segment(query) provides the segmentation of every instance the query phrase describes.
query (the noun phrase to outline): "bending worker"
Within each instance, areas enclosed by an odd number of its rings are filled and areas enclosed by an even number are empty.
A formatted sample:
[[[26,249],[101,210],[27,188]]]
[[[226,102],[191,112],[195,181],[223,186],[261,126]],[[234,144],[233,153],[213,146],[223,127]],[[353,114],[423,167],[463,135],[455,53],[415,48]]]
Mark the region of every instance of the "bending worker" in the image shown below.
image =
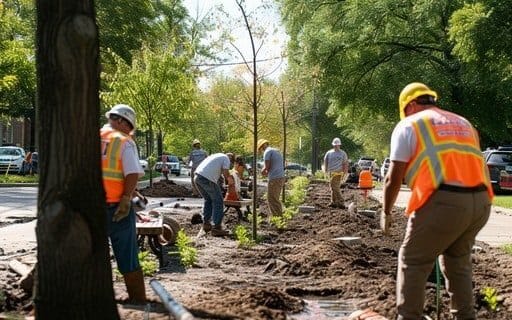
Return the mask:
[[[437,105],[437,93],[422,83],[411,83],[404,88],[399,97],[399,109],[401,121],[395,127],[391,137],[390,166],[384,182],[384,202],[381,223],[384,233],[389,232],[392,208],[394,204],[404,177],[412,192],[405,212],[408,217],[407,229],[398,255],[397,286],[397,305],[398,319],[420,319],[422,315],[426,281],[438,256],[441,269],[451,301],[450,309],[456,319],[475,319],[472,286],[471,252],[477,233],[486,223],[489,216],[493,194],[488,171],[480,149],[478,133],[468,120],[459,115],[440,109]]]
[[[127,105],[119,104],[106,113],[108,124],[104,125],[100,132],[101,138],[102,171],[104,188],[106,193],[107,209],[107,231],[111,241],[112,247],[118,268],[124,278],[130,301],[141,303],[146,302],[146,295],[143,275],[138,258],[138,250],[136,234],[136,219],[135,212],[131,205],[131,200],[137,184],[138,178],[145,174],[140,165],[136,146],[129,134],[135,129],[135,111]]]

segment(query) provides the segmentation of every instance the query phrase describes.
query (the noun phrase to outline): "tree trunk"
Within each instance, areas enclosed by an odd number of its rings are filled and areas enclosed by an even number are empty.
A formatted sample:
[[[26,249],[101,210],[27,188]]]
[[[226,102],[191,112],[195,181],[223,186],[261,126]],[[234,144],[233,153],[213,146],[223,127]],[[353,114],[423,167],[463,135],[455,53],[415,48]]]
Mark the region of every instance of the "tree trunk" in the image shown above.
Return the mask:
[[[38,261],[34,300],[37,319],[119,319],[114,296],[105,221],[106,210],[100,163],[99,115],[99,46],[93,1],[61,0],[41,0],[37,3],[37,52],[36,56],[38,79],[37,97],[38,105],[37,134],[39,138],[40,172],[38,203],[38,218],[36,230],[38,246]]]

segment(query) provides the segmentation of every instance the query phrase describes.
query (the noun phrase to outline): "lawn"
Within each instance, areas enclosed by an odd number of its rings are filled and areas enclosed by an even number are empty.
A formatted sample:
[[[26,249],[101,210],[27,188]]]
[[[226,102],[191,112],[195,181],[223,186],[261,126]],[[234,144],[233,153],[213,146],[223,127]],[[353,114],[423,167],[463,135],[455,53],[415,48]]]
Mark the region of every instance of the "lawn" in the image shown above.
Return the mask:
[[[512,208],[512,195],[498,195],[500,196],[495,196],[493,201],[493,205],[506,208]]]
[[[10,174],[0,173],[0,184],[5,183],[38,183],[39,176],[37,175],[23,175],[25,176],[14,174]],[[138,181],[147,180],[149,179],[149,173],[146,171],[144,176],[138,179],[140,180]],[[153,172],[153,178],[159,176],[160,176],[160,174],[155,172]]]

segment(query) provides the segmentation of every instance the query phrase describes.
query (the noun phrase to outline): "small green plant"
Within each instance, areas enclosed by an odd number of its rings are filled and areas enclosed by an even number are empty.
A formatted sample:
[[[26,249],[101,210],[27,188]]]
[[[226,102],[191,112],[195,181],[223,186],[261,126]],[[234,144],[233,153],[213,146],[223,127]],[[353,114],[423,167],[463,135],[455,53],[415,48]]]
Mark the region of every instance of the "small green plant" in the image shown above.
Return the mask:
[[[327,176],[325,174],[322,170],[317,170],[315,173],[315,179],[322,180],[327,180]]]
[[[152,276],[156,273],[157,269],[157,263],[154,258],[149,255],[149,251],[140,251],[138,255],[139,262],[144,275],[147,276]]]
[[[250,237],[249,231],[243,226],[241,225],[237,225],[234,230],[235,236],[238,242],[238,246],[247,248],[248,247],[252,247],[255,243]]]
[[[276,227],[277,229],[282,230],[286,228],[288,220],[284,217],[276,216],[272,216],[270,219],[270,223]]]
[[[262,221],[262,217],[259,215],[257,215],[256,218],[256,223],[257,227],[259,227]],[[247,213],[247,218],[249,222],[252,222],[253,220],[253,213],[249,213],[248,215]]]
[[[506,253],[510,255],[512,255],[512,244],[506,244],[502,246],[502,248],[505,252]]]
[[[181,263],[186,267],[191,267],[196,263],[197,259],[197,249],[191,246],[192,242],[183,229],[178,231],[177,237],[176,244],[180,258]]]
[[[138,254],[139,263],[143,272],[144,276],[152,276],[156,273],[157,269],[157,263],[155,259],[150,255],[149,256],[149,251],[140,251]],[[113,271],[115,278],[118,279],[122,278],[122,275],[120,271],[116,268]]]
[[[483,297],[483,301],[487,304],[488,308],[492,311],[497,311],[498,307],[498,302],[499,304],[497,291],[495,288],[489,287],[485,287],[479,292],[481,293]]]

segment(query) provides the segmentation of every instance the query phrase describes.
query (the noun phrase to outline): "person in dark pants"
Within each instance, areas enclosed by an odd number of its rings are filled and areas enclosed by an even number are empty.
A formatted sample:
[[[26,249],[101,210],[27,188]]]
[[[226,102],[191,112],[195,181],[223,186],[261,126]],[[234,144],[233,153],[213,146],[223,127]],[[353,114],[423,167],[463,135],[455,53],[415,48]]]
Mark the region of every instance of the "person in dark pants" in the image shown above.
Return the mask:
[[[233,179],[229,179],[230,175],[229,171],[234,162],[234,155],[230,153],[217,153],[209,156],[199,164],[196,171],[194,180],[199,192],[204,199],[203,216],[203,229],[206,233],[210,231],[213,236],[226,236],[230,234],[229,231],[223,229],[222,226],[224,204],[222,190],[219,181],[222,175],[230,188],[234,184]],[[211,223],[213,219],[213,228]]]
[[[118,104],[105,114],[109,122],[102,127],[100,132],[101,140],[102,169],[103,183],[106,194],[107,210],[106,217],[107,229],[118,268],[124,278],[129,297],[132,302],[142,303],[146,301],[144,278],[138,258],[138,251],[136,229],[136,214],[131,203],[138,179],[145,174],[140,165],[136,146],[130,135],[135,128],[135,111],[127,105]]]
[[[384,182],[384,201],[380,224],[384,232],[388,234],[392,218],[391,213],[404,177],[412,192],[406,211],[408,222],[404,239],[399,252],[397,278],[397,305],[398,319],[420,319],[423,312],[426,280],[438,256],[440,267],[445,279],[446,288],[451,300],[450,309],[456,319],[475,319],[472,283],[471,251],[477,234],[486,223],[489,217],[493,195],[488,169],[482,156],[477,132],[468,120],[459,115],[439,108],[437,104],[437,93],[424,84],[415,82],[408,85],[402,90],[399,100],[400,121],[392,132],[390,154],[391,163]]]

